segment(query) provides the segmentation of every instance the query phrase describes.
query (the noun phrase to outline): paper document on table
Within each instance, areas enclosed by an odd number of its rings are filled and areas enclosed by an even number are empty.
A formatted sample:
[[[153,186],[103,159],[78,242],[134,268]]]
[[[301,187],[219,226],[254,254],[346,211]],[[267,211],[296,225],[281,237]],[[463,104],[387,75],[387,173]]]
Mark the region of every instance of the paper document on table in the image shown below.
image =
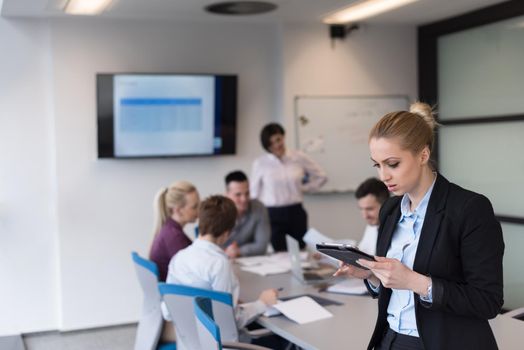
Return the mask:
[[[352,279],[347,279],[328,287],[326,290],[328,292],[344,294],[362,295],[367,293],[367,290],[365,286],[363,280],[355,278],[350,278]]]
[[[355,241],[350,239],[342,239],[336,240],[329,237],[321,233],[314,228],[310,228],[306,233],[303,239],[309,251],[316,252],[316,244],[328,242],[348,244],[355,245]],[[332,257],[322,254],[322,257],[319,262],[322,263],[328,264],[333,266],[338,267],[339,261]]]
[[[306,233],[303,238],[303,239],[306,244],[308,248],[312,248],[314,251],[317,243],[329,242],[333,242],[333,239],[321,233],[315,229],[314,228],[310,228]]]
[[[266,255],[236,258],[234,263],[244,266],[252,266],[264,264],[278,264],[289,265],[289,256],[287,252],[280,252],[269,255]],[[301,252],[300,254],[301,260],[307,260],[308,254],[307,252]]]
[[[317,230],[311,227],[306,233],[303,239],[309,249],[315,251],[316,249],[316,244],[321,243],[330,242],[341,243],[353,245],[357,243],[351,239],[334,239],[325,235],[321,233]]]
[[[305,296],[276,304],[272,306],[290,319],[300,324],[304,324],[307,323],[332,317],[333,315],[327,310],[309,297]]]
[[[263,255],[261,256],[254,256],[235,258],[235,262],[243,266],[252,266],[262,264],[268,261],[269,260],[268,256]]]
[[[271,255],[238,258],[234,261],[239,264],[242,270],[258,274],[264,276],[272,274],[276,274],[285,273],[291,270],[291,262],[287,252],[280,253],[276,253]],[[311,262],[303,261],[302,264],[303,268],[312,267]],[[300,255],[301,260],[305,260],[307,259],[307,252],[301,252]]]
[[[278,274],[285,273],[290,271],[290,267],[288,266],[284,266],[277,264],[260,264],[262,265],[248,266],[243,266],[242,265],[241,270],[261,275],[261,276],[265,276],[274,274]]]

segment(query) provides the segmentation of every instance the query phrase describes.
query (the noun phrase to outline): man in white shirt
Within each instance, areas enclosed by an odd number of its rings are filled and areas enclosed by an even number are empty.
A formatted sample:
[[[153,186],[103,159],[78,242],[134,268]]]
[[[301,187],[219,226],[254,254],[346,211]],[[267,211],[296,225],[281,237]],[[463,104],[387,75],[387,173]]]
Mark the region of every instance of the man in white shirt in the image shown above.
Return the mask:
[[[358,245],[359,249],[369,254],[374,255],[376,254],[376,249],[379,220],[379,212],[382,205],[389,197],[389,191],[383,182],[375,178],[369,178],[360,184],[355,193],[359,209],[363,218],[366,220],[367,224],[364,234]]]
[[[262,292],[257,301],[238,305],[239,291],[239,282],[233,270],[233,266],[221,246],[227,239],[231,230],[235,224],[236,216],[237,215],[235,205],[228,197],[216,195],[208,198],[199,205],[199,222],[200,236],[188,247],[178,252],[170,261],[166,282],[185,285],[200,288],[231,293],[235,307],[235,316],[238,328],[242,328],[254,320],[265,311],[267,307],[276,303],[278,293],[276,289],[269,289]]]

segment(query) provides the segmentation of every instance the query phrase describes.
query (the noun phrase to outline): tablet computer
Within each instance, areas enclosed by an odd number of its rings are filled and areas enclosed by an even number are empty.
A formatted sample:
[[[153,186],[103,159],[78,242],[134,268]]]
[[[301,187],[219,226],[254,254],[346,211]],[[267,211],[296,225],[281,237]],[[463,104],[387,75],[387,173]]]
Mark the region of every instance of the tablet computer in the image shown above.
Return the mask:
[[[321,243],[316,245],[316,249],[320,252],[330,256],[336,259],[357,267],[363,269],[368,270],[368,269],[358,264],[355,260],[362,259],[371,261],[375,261],[375,258],[373,256],[361,251],[355,247],[347,244],[331,243]]]

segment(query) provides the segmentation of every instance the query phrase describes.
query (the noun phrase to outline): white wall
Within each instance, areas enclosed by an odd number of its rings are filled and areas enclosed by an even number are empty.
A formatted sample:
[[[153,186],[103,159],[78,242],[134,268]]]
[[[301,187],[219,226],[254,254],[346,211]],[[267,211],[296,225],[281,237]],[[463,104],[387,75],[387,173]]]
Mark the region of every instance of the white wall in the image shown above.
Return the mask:
[[[402,93],[415,96],[416,80],[415,29],[371,27],[331,49],[325,26],[310,24],[211,24],[92,19],[56,20],[45,22],[0,19],[0,52],[7,52],[0,67],[0,254],[0,307],[2,311],[0,334],[51,329],[67,330],[136,321],[142,299],[135,277],[130,257],[132,249],[146,256],[151,239],[153,195],[158,189],[176,179],[189,179],[195,183],[203,196],[222,191],[223,174],[235,167],[249,171],[253,158],[262,152],[257,139],[260,127],[271,120],[282,121],[287,128],[289,145],[294,146],[292,100],[296,94],[367,94]],[[234,156],[185,159],[133,160],[96,160],[95,73],[100,72],[127,72],[198,72],[239,74],[238,154]],[[352,194],[310,196],[305,199],[311,225],[335,237],[360,237],[363,226]],[[31,291],[31,282],[39,283],[37,289]]]
[[[253,143],[261,126],[275,114],[274,92],[275,64],[275,31],[270,25],[196,24],[153,23],[144,21],[91,21],[57,21],[52,24],[54,67],[53,83],[56,128],[61,286],[63,309],[62,329],[71,329],[135,321],[139,312],[140,295],[130,259],[130,250],[136,250],[147,256],[152,230],[152,199],[156,191],[176,179],[189,179],[195,184],[203,196],[223,191],[223,175],[233,168],[242,168],[249,172],[251,160],[262,151],[257,142]],[[239,75],[238,154],[234,156],[192,159],[136,160],[96,160],[95,72],[138,72],[194,72],[231,73]]]
[[[44,22],[7,20],[0,18],[0,51],[2,55],[0,67],[0,282],[0,335],[56,328],[58,311],[57,264],[57,233],[54,194],[55,190],[54,161],[52,146],[52,127],[50,97],[50,78],[51,70],[49,44],[49,31]]]
[[[294,140],[294,97],[298,95],[366,95],[401,94],[409,96],[413,100],[417,97],[416,32],[415,27],[399,26],[376,26],[370,25],[351,33],[345,40],[332,43],[329,38],[327,26],[320,24],[295,24],[285,24],[282,29],[283,65],[283,113],[289,140]],[[360,239],[365,224],[361,219],[353,193],[345,194],[321,194],[308,196],[305,201],[310,218],[310,224],[331,237]]]

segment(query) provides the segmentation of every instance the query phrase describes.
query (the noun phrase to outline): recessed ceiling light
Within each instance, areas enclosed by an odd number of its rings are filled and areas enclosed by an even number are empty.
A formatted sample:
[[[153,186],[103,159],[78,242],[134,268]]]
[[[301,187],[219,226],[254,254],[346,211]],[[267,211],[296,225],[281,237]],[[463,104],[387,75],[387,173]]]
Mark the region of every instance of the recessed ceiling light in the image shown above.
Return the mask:
[[[274,10],[278,7],[275,4],[267,2],[257,1],[234,1],[230,2],[224,2],[212,4],[205,7],[206,11],[214,14],[229,15],[252,15],[266,13]]]
[[[419,0],[363,0],[355,3],[325,17],[323,22],[329,24],[341,24],[354,22],[377,15],[381,13],[389,11]]]
[[[64,12],[74,15],[96,15],[102,13],[109,5],[113,0],[68,0],[64,8]]]

